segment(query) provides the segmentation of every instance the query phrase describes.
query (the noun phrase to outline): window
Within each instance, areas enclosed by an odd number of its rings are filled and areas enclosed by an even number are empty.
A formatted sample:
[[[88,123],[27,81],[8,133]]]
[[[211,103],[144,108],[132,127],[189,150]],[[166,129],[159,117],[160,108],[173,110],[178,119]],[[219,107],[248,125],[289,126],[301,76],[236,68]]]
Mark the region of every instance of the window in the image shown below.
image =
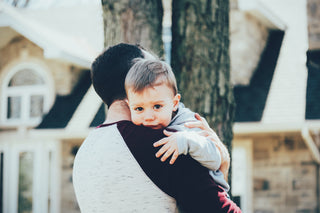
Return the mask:
[[[3,102],[2,107],[2,125],[15,126],[34,126],[40,123],[42,117],[44,113],[46,113],[50,104],[50,88],[48,82],[48,78],[45,74],[44,70],[34,64],[21,64],[15,67],[9,72],[4,81],[2,91],[2,98]]]

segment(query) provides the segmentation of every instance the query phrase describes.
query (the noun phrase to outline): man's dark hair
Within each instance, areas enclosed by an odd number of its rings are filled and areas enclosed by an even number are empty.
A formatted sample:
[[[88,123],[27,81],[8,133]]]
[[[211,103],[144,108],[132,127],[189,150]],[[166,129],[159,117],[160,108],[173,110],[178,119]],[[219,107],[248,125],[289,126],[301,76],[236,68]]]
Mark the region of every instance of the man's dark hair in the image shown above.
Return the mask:
[[[135,58],[144,58],[144,55],[142,51],[140,46],[122,43],[115,45],[110,47],[101,54],[95,60],[92,64],[91,71],[91,76],[93,85],[96,92],[100,97],[103,101],[103,102],[109,106],[116,100],[121,100],[126,98],[126,94],[125,90],[124,85],[125,78],[128,72],[132,65],[132,60]]]

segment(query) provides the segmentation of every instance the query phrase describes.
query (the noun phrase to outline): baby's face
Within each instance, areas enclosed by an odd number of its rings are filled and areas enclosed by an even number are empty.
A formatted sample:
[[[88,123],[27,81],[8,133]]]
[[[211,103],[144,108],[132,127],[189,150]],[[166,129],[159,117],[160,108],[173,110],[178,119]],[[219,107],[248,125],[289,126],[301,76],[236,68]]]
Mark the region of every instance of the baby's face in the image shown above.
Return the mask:
[[[160,129],[168,126],[172,118],[172,112],[177,110],[180,98],[180,94],[174,95],[172,90],[165,83],[152,87],[145,88],[142,92],[133,92],[130,88],[128,91],[128,103],[131,113],[131,118],[133,123],[137,125],[141,125],[155,129]]]

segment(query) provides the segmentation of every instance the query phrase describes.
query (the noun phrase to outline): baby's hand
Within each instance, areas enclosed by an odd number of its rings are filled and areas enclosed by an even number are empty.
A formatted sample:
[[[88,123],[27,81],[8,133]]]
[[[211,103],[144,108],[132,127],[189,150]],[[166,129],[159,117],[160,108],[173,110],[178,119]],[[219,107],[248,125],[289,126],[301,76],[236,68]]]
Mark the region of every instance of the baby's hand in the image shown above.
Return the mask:
[[[162,162],[166,161],[166,159],[172,155],[171,159],[169,163],[172,164],[175,162],[179,155],[176,135],[174,132],[170,132],[166,130],[164,130],[164,134],[169,137],[166,137],[160,140],[153,144],[155,146],[153,147],[158,147],[162,145],[163,145],[160,150],[156,153],[156,157],[158,158],[162,155],[161,160]]]

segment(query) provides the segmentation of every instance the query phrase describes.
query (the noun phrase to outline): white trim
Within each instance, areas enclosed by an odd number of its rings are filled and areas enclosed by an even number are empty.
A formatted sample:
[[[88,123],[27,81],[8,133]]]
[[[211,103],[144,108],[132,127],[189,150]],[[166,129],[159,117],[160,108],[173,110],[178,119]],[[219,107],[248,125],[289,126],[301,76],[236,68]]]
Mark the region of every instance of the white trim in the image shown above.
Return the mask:
[[[271,133],[292,132],[300,132],[300,131],[304,125],[303,123],[278,123],[274,124],[270,123],[252,122],[246,122],[240,123],[242,122],[236,122],[233,127],[233,131],[236,137],[237,136],[251,134],[258,134]]]
[[[312,157],[316,162],[318,164],[320,164],[320,154],[319,150],[310,134],[309,129],[307,127],[303,127],[301,131],[301,134],[305,142],[311,153]]]
[[[19,132],[15,131],[5,131],[1,132],[0,136],[0,140],[1,142],[5,140],[20,140],[24,141],[26,137],[39,140],[46,140],[49,138],[53,140],[72,139],[85,139],[93,128],[87,128],[89,129],[84,129],[80,131],[68,131],[65,129],[31,129],[24,132],[24,131]]]
[[[55,31],[32,20],[27,17],[18,9],[9,6],[4,3],[0,2],[0,8],[2,19],[0,26],[6,26],[10,27],[36,44],[44,50],[44,56],[48,58],[61,60],[69,62],[85,68],[90,68],[92,60],[98,55],[98,52],[89,44],[83,39],[74,37]]]
[[[49,213],[58,213],[60,212],[61,190],[61,162],[62,158],[61,149],[61,141],[55,140],[56,141],[52,141],[50,148],[51,154],[51,170],[50,174],[52,175],[50,179],[50,183],[51,191],[50,189],[51,204]],[[57,178],[53,178],[54,175]]]
[[[14,140],[7,138],[4,140],[1,139],[0,147],[0,151],[4,153],[4,177],[3,200],[4,205],[3,207],[3,211],[9,213],[16,213],[18,209],[18,195],[17,197],[19,181],[19,153],[27,151],[33,153],[33,174],[32,195],[33,197],[32,212],[37,213],[49,212],[52,213],[58,213],[60,209],[60,154],[60,141],[48,140],[44,142],[44,141],[34,138],[25,137],[23,142],[19,137]],[[48,211],[48,189],[49,185],[52,190],[51,195],[51,205]],[[51,152],[53,156],[51,162],[49,162],[49,153]],[[50,167],[52,171],[50,173],[46,172]],[[48,180],[50,174],[51,174],[50,181],[49,183]],[[48,164],[51,163],[51,166]]]
[[[233,131],[236,136],[244,135],[249,134],[258,134],[271,133],[292,132],[301,132],[302,129],[306,127],[307,128],[312,131],[320,131],[320,120],[306,120],[302,123],[274,123],[252,122],[238,122],[234,123],[233,127]]]
[[[252,15],[265,24],[268,28],[273,29],[278,29],[284,31],[285,31],[287,27],[285,22],[278,17],[278,16],[274,14],[274,12],[268,9],[261,1],[257,0],[238,0],[239,10],[243,10]]]
[[[232,151],[236,153],[238,149],[241,154],[240,150],[243,149],[244,151],[242,158],[246,158],[244,163],[241,158],[240,162],[238,162],[245,170],[238,169],[233,166],[232,167],[232,172],[233,176],[232,183],[233,188],[231,188],[232,192],[233,195],[237,195],[241,197],[240,201],[241,209],[244,212],[253,212],[253,207],[252,203],[253,199],[253,177],[252,173],[253,167],[253,141],[249,139],[244,139],[246,140],[237,140],[233,141],[233,147]],[[240,184],[237,180],[236,182],[234,175],[239,173],[238,177],[240,176],[242,181],[246,181],[241,183]],[[233,164],[236,162],[232,159]],[[238,191],[234,191],[234,189],[238,189]]]

